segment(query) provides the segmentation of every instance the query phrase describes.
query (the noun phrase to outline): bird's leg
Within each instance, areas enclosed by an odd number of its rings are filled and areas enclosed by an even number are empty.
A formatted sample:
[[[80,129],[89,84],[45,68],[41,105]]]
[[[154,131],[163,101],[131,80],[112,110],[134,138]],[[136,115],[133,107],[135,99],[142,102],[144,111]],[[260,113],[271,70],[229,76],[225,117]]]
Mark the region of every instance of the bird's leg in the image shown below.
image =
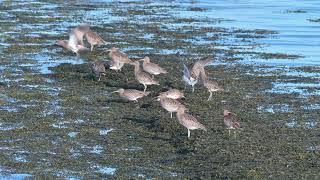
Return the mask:
[[[236,131],[232,132],[234,133],[234,136],[236,140]]]
[[[192,85],[192,92],[194,92],[194,85]]]
[[[229,135],[230,137],[230,129],[228,129]]]
[[[147,87],[147,85],[143,84],[144,86],[144,93],[146,91]]]
[[[189,128],[188,130],[188,138],[190,138],[190,133],[191,135]]]
[[[93,49],[94,45],[92,43],[91,47],[91,51],[93,51]]]
[[[101,73],[99,76],[98,83],[101,79]]]
[[[170,112],[170,115],[172,119],[173,117],[172,112]]]
[[[212,92],[210,90],[210,94],[209,97],[207,101],[210,101],[212,98]]]
[[[124,75],[127,83],[129,83],[129,81],[128,76]]]

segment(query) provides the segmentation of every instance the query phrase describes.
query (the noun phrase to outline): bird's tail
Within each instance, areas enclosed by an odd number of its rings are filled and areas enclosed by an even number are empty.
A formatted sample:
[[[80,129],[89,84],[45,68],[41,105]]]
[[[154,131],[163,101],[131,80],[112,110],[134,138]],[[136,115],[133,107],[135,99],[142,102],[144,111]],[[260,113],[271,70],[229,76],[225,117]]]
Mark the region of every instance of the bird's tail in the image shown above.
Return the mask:
[[[165,74],[169,73],[166,71],[168,70],[162,69],[161,73]]]
[[[200,127],[199,128],[205,131],[207,131],[207,129],[204,125],[199,123]]]
[[[161,84],[157,81],[154,81],[154,85],[159,85]]]

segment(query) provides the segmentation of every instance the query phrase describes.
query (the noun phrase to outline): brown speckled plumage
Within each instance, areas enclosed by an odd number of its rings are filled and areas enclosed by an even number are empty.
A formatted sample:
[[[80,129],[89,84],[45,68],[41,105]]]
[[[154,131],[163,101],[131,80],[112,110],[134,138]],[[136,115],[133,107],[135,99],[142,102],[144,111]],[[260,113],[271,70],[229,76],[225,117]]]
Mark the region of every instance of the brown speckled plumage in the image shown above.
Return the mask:
[[[161,67],[157,64],[153,63],[150,62],[150,58],[148,57],[146,57],[138,61],[143,61],[143,70],[153,75],[166,74],[167,74],[167,71]]]
[[[171,89],[165,92],[161,92],[160,94],[161,96],[173,99],[179,99],[184,98],[184,93],[179,91],[178,89]]]
[[[178,112],[176,111],[180,108],[179,107],[183,106],[180,102],[174,99],[169,98],[162,96],[164,95],[159,95],[157,100],[159,101],[161,106],[169,112],[170,112],[171,117],[172,119],[172,113],[174,112]]]
[[[227,129],[238,129],[240,128],[240,124],[235,114],[231,112],[228,110],[224,110],[224,123]]]
[[[98,45],[102,45],[106,43],[97,33],[90,30],[91,31],[88,31],[85,35],[87,40],[91,46],[91,51],[92,51],[94,46],[96,45],[100,46]]]
[[[230,135],[230,130],[233,129],[240,129],[241,127],[239,122],[235,114],[231,112],[230,111],[225,109],[224,112],[224,124],[226,128],[227,128],[229,132],[229,137]]]
[[[109,56],[112,60],[116,62],[127,63],[129,64],[132,63],[132,60],[129,59],[127,54],[124,53],[119,50],[118,48],[112,47],[111,49],[107,50],[109,52]]]
[[[138,98],[139,99],[150,94],[150,92],[146,92],[133,89],[127,89],[125,90],[121,88],[116,91],[113,92],[118,92],[120,96],[121,97],[130,101],[133,101],[138,102]]]
[[[191,70],[191,77],[198,80],[202,72],[203,73],[205,74],[205,72],[204,68],[207,64],[211,62],[213,60],[210,58],[208,58],[204,60],[200,60],[195,63]]]
[[[144,85],[144,91],[146,91],[147,87],[147,85],[159,85],[159,83],[153,79],[150,75],[140,69],[140,65],[138,61],[137,61],[130,64],[134,65],[134,71],[136,80],[140,83]]]
[[[201,71],[201,75],[203,83],[203,84],[207,89],[210,94],[207,101],[211,100],[212,98],[212,93],[218,91],[224,91],[222,87],[215,81],[209,79],[205,74],[206,73],[202,73]]]
[[[187,113],[185,113],[185,109],[186,110],[184,106],[181,106],[177,111],[177,118],[180,124],[182,125],[188,129],[188,139],[190,136],[190,130],[200,129],[206,131],[207,131],[206,127],[199,122],[196,118],[191,115]]]
[[[101,75],[105,75],[106,70],[106,66],[108,66],[108,62],[98,61],[97,61],[93,63],[92,66],[92,70],[94,74],[98,77],[99,77],[98,81],[100,81],[101,77]]]

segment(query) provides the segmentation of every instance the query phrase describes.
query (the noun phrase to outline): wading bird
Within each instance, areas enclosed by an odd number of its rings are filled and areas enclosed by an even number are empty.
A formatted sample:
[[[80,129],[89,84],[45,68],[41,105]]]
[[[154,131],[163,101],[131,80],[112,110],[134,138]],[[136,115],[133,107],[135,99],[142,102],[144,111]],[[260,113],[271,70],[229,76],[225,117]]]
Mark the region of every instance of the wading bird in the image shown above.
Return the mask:
[[[150,62],[150,58],[146,56],[142,59],[138,61],[143,61],[143,65],[142,66],[144,71],[145,71],[151,74],[153,78],[154,75],[165,74],[167,74],[167,71],[161,67],[157,64],[153,63]]]
[[[146,92],[133,89],[127,89],[125,90],[122,88],[121,88],[116,91],[111,92],[113,93],[117,93],[115,92],[119,93],[120,97],[121,97],[130,101],[138,102],[138,98],[139,99],[150,94],[150,92]]]
[[[218,91],[224,91],[224,89],[220,86],[219,86],[217,82],[209,79],[205,74],[204,72],[201,72],[201,77],[203,84],[207,89],[210,94],[207,100],[208,101],[210,101],[212,98],[212,93]]]
[[[170,112],[170,116],[171,118],[173,117],[172,113],[175,112],[177,112],[178,108],[183,106],[180,102],[174,99],[168,98],[163,95],[159,95],[157,98],[157,101],[159,101],[161,106],[166,110],[169,112]]]
[[[159,83],[153,79],[150,75],[140,69],[140,65],[138,61],[136,61],[130,64],[134,65],[134,70],[135,78],[139,83],[144,85],[144,91],[146,91],[147,87],[147,85],[159,85]]]
[[[106,66],[107,67],[111,66],[109,64],[109,62],[105,61],[106,62],[101,61],[97,61],[93,63],[92,64],[92,70],[96,77],[99,77],[98,81],[100,81],[101,77],[101,75],[105,75],[106,70]]]
[[[187,85],[193,86],[192,87],[192,92],[194,92],[194,88],[195,84],[199,81],[198,80],[193,73],[192,75],[189,70],[185,64],[183,64],[184,68],[183,73],[183,80],[185,83],[185,89]]]
[[[177,89],[171,89],[165,92],[161,92],[160,95],[163,97],[165,97],[173,99],[180,99],[185,97],[183,92],[181,92]]]
[[[95,45],[99,46],[105,44],[106,44],[106,40],[105,42],[97,33],[90,30],[91,31],[88,31],[85,35],[86,38],[91,47],[91,50],[92,52]]]
[[[228,110],[224,109],[224,124],[228,130],[229,132],[229,137],[230,135],[230,130],[233,129],[240,129],[240,124],[236,116],[237,115],[233,113]]]
[[[190,130],[194,130],[199,129],[206,131],[207,131],[206,127],[199,122],[196,118],[191,115],[187,113],[185,113],[186,108],[184,106],[180,106],[178,110],[176,115],[179,123],[188,129],[188,139],[190,136]]]
[[[184,68],[183,73],[183,80],[185,83],[185,88],[188,85],[192,86],[192,92],[194,92],[194,87],[197,83],[201,74],[201,73],[205,73],[204,67],[213,60],[210,58],[208,58],[204,60],[200,60],[195,63],[191,69],[191,71],[189,71],[188,67],[184,64],[183,63]]]
[[[86,47],[79,43],[82,42],[83,44],[82,38],[84,37],[76,34],[78,33],[76,32],[80,32],[75,29],[72,29],[69,34],[69,40],[59,40],[57,43],[57,45],[61,46],[69,50],[70,50],[78,55],[79,55],[79,52],[89,50]]]

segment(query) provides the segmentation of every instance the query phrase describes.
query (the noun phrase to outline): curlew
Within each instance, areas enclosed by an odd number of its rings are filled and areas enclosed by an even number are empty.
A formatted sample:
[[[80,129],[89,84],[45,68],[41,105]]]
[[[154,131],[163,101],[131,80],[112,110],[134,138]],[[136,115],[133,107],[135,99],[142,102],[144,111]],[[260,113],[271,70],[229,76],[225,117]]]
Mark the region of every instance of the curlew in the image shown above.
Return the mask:
[[[111,68],[109,69],[113,69],[117,71],[119,71],[117,70],[121,71],[121,69],[124,65],[124,64],[128,63],[126,64],[131,64],[133,61],[128,58],[128,55],[120,51],[118,48],[112,47],[112,48],[107,50],[107,52],[109,52],[108,56],[112,59],[113,62]]]
[[[224,89],[215,81],[211,80],[206,76],[204,72],[201,72],[201,76],[203,83],[203,84],[207,89],[210,94],[207,100],[208,101],[210,101],[212,98],[212,93],[218,91],[224,91]]]
[[[108,62],[99,61],[95,61],[97,62],[92,63],[92,70],[94,74],[98,77],[99,77],[98,81],[100,81],[101,77],[101,75],[105,75],[106,70],[106,66],[109,66]]]
[[[228,110],[224,109],[224,124],[228,130],[229,132],[229,137],[230,135],[230,130],[233,129],[240,129],[240,124],[238,120],[237,119],[236,114],[233,113]]]
[[[165,92],[161,92],[160,94],[161,96],[173,99],[180,99],[185,97],[183,92],[181,92],[177,89],[171,89]]]
[[[82,24],[79,26],[75,28],[74,29],[74,33],[77,39],[77,44],[79,44],[83,46],[84,46],[83,37],[84,37],[86,33],[90,31],[90,26],[88,24],[84,23],[85,24]]]
[[[81,42],[81,38],[80,40],[77,34],[77,31],[74,29],[72,29],[69,34],[69,40],[59,40],[57,43],[57,45],[61,46],[69,50],[70,50],[78,55],[80,51],[84,51],[88,49],[87,48],[81,44],[78,43]]]
[[[111,92],[113,93],[117,93],[115,92],[119,93],[120,97],[121,97],[130,101],[138,102],[138,98],[139,99],[150,94],[150,92],[146,92],[133,89],[127,89],[125,90],[122,88],[121,88],[116,91]]]
[[[186,108],[184,106],[180,106],[178,110],[176,115],[179,123],[188,129],[188,139],[190,136],[190,130],[194,130],[199,129],[206,131],[207,131],[206,127],[199,122],[196,118],[191,115],[187,113],[185,113]]]
[[[90,30],[91,31],[88,31],[85,35],[86,38],[91,47],[92,48],[90,48],[92,52],[95,45],[99,46],[104,44],[107,42],[103,40],[99,34],[97,34],[97,33]]]
[[[183,64],[184,68],[183,73],[183,80],[185,83],[185,89],[187,85],[193,86],[192,87],[192,92],[194,92],[194,87],[195,85],[198,81],[193,74],[191,74],[189,70],[185,64]]]
[[[117,62],[113,61],[109,61],[110,67],[109,65],[109,69],[115,70],[116,72],[121,71],[121,69],[124,65],[124,63]]]
[[[133,62],[133,61],[128,58],[128,55],[120,51],[118,48],[112,47],[112,48],[107,50],[108,53],[109,51],[109,57],[114,61],[118,61],[123,63],[127,63],[129,64]]]
[[[159,101],[161,106],[166,110],[169,112],[170,112],[170,116],[171,118],[173,117],[172,113],[177,111],[179,108],[179,107],[183,106],[180,102],[174,99],[168,98],[163,95],[159,95],[157,99],[157,101]]]
[[[162,74],[167,74],[167,71],[161,67],[157,64],[153,63],[150,62],[150,58],[146,56],[142,59],[138,61],[143,61],[143,65],[142,66],[144,71],[145,71],[151,74],[152,76]]]
[[[201,74],[201,73],[205,73],[204,67],[213,60],[211,59],[213,58],[207,58],[204,60],[200,60],[196,62],[193,66],[191,70],[191,74],[194,76],[192,77],[198,80]]]
[[[136,79],[139,83],[144,85],[144,91],[146,91],[147,87],[147,85],[159,85],[159,83],[153,79],[150,75],[140,69],[140,65],[138,61],[136,61],[130,64],[134,65],[134,71],[135,77]]]
[[[187,84],[188,85],[192,86],[192,92],[194,92],[194,87],[196,83],[197,85],[201,72],[204,73],[205,73],[204,67],[210,62],[213,60],[210,58],[205,59],[207,60],[200,60],[195,63],[191,69],[191,71],[189,71],[188,67],[184,64],[183,63],[184,68],[183,73],[183,80],[185,83],[185,88]]]

